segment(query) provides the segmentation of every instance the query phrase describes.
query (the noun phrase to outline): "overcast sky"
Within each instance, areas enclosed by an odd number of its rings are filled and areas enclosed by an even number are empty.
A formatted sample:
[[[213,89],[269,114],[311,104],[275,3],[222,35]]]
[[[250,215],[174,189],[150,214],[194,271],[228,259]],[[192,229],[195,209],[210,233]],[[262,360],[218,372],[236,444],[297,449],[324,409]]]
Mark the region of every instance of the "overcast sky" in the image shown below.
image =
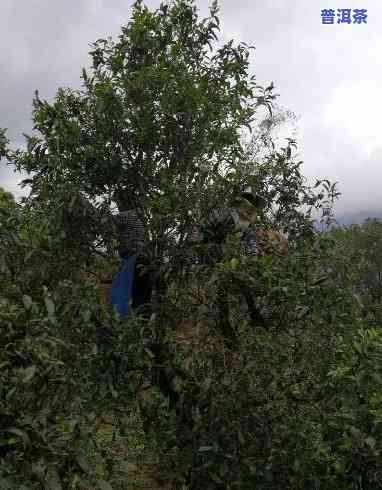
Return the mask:
[[[252,53],[251,71],[256,75],[259,84],[268,84],[273,81],[280,96],[278,103],[300,116],[299,152],[304,162],[304,173],[309,178],[320,177],[339,181],[343,196],[336,208],[339,213],[369,209],[382,209],[380,193],[382,142],[380,138],[380,122],[382,115],[382,68],[381,63],[382,41],[382,3],[375,0],[219,0],[222,40],[231,39],[254,44],[256,48]],[[89,43],[101,37],[117,36],[121,25],[128,23],[132,1],[114,0],[0,0],[0,127],[6,128],[13,145],[21,145],[23,141],[22,133],[31,131],[31,104],[34,91],[38,89],[42,98],[51,99],[59,86],[79,87],[81,67],[88,65]],[[338,9],[367,9],[367,23],[336,24],[323,26],[321,19],[321,9]],[[20,196],[17,183],[20,179],[2,162],[0,166],[0,185]],[[208,13],[209,0],[197,0],[201,17]],[[158,8],[160,1],[150,0],[145,2],[149,7]]]

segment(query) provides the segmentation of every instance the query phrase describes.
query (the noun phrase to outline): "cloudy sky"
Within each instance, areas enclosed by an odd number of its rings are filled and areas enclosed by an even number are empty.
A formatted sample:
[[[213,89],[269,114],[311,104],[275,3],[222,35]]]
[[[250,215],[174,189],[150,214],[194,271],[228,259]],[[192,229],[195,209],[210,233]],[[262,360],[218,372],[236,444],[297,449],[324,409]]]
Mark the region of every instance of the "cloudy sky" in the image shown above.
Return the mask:
[[[382,3],[376,0],[219,0],[222,40],[233,39],[255,45],[251,68],[260,85],[273,81],[280,96],[279,103],[299,116],[299,135],[300,155],[304,162],[304,173],[310,179],[320,177],[338,181],[343,195],[337,206],[338,213],[382,208],[382,198],[380,191],[382,144],[380,137],[380,123],[382,116],[382,68],[381,63],[382,41]],[[13,146],[23,145],[22,133],[31,131],[31,104],[34,91],[38,89],[42,98],[51,99],[59,86],[79,87],[81,67],[88,65],[89,43],[101,37],[117,36],[121,25],[128,22],[133,1],[115,0],[78,0],[69,2],[62,0],[1,0],[0,5],[0,127],[7,128]],[[338,23],[322,25],[321,9],[345,9],[367,9],[367,23]],[[0,166],[0,185],[20,196],[17,183],[20,179],[2,162]],[[202,17],[208,13],[209,0],[196,0]],[[158,8],[160,0],[146,0],[148,7]]]

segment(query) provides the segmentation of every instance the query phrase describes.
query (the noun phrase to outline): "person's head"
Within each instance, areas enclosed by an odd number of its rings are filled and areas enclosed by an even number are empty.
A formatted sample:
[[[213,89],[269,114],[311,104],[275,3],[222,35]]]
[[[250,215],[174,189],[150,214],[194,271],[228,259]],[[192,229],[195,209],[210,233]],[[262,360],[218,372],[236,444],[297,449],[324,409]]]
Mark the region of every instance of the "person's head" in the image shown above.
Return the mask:
[[[266,201],[265,200],[260,194],[255,192],[251,186],[244,186],[242,191],[241,196],[249,202],[257,209],[259,213],[264,209],[266,205]]]
[[[138,201],[135,193],[125,188],[120,188],[114,191],[113,198],[117,205],[119,211],[124,211],[136,208],[138,204]]]

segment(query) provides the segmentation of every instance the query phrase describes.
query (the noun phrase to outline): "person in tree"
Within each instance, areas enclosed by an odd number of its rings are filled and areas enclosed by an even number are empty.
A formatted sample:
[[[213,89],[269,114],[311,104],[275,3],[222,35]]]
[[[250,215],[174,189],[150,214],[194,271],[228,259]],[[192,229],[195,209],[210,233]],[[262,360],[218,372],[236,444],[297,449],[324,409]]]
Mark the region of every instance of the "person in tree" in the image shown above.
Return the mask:
[[[234,198],[231,205],[213,209],[209,215],[205,218],[199,226],[193,229],[190,238],[191,243],[203,243],[213,245],[221,246],[228,235],[235,232],[240,232],[248,254],[253,255],[261,255],[270,251],[272,242],[278,243],[279,252],[284,256],[287,252],[287,242],[278,231],[272,230],[265,230],[261,225],[261,219],[266,203],[265,199],[259,193],[254,192],[251,186],[243,186],[240,195]],[[213,260],[216,261],[216,255]]]
[[[240,195],[234,198],[231,205],[214,209],[203,221],[199,227],[193,229],[190,242],[207,244],[213,253],[197,259],[209,263],[216,262],[221,252],[221,246],[229,233],[240,232],[246,251],[250,255],[263,255],[276,249],[281,255],[286,255],[288,251],[286,239],[276,230],[265,230],[261,225],[261,217],[264,211],[266,202],[260,193],[256,193],[251,187],[243,185]],[[264,314],[256,304],[255,298],[243,288],[243,294],[247,303],[249,315],[254,325],[266,325],[266,319]],[[226,298],[221,294],[218,301],[220,322],[227,335],[231,334],[230,329],[227,323],[229,315]]]
[[[122,260],[122,267],[112,284],[109,296],[109,301],[112,307],[115,307],[120,316],[124,317],[128,314],[130,307],[134,309],[140,307],[149,303],[151,299],[152,287],[152,280],[150,272],[147,270],[148,262],[146,253],[149,241],[148,234],[143,222],[137,197],[125,190],[119,190],[114,193],[114,198],[117,204],[119,212],[114,218],[116,224],[119,232],[119,255]]]
[[[117,190],[113,196],[119,211],[117,215],[109,215],[106,221],[107,226],[103,235],[104,243],[112,248],[110,237],[114,226],[118,231],[118,253],[122,263],[120,271],[113,280],[104,281],[101,291],[101,304],[115,308],[121,317],[125,317],[129,313],[130,307],[135,309],[150,303],[153,284],[151,274],[148,270],[149,262],[147,255],[149,241],[148,234],[144,225],[137,196],[126,190]],[[70,229],[76,224],[79,230],[83,230],[83,243],[94,242],[97,232],[92,229],[106,217],[87,199],[80,194],[76,194],[70,198],[71,204],[65,218]],[[79,233],[74,234],[78,241]],[[87,277],[87,273],[82,273],[83,277]],[[92,253],[91,246],[87,253]]]

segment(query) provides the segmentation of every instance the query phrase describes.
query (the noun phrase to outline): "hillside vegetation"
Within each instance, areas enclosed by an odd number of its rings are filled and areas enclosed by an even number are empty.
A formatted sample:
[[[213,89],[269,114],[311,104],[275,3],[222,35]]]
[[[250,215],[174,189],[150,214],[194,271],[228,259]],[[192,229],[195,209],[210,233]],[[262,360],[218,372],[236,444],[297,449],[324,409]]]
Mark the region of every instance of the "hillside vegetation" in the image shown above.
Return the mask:
[[[332,222],[332,205],[339,195],[335,184],[320,179],[312,189],[305,182],[292,138],[277,149],[269,131],[276,119],[274,87],[260,88],[249,73],[250,48],[243,43],[218,46],[219,16],[214,2],[208,18],[199,20],[193,0],[177,0],[153,12],[136,0],[130,22],[122,28],[117,41],[99,39],[91,49],[92,70],[83,71],[81,90],[60,89],[51,103],[35,94],[33,110],[34,131],[24,149],[10,150],[5,131],[0,132],[0,153],[15,169],[29,172],[30,195],[19,204],[5,191],[0,194],[0,488],[12,490],[169,489],[273,489],[374,490],[382,487],[382,336],[380,328],[382,224],[371,220],[361,226],[317,232],[310,215],[318,209],[325,224]],[[151,238],[148,253],[155,286],[149,314],[135,310],[123,321],[101,301],[107,282],[118,271],[118,236],[111,217],[115,207],[113,196],[117,190],[136,196]],[[286,256],[271,246],[264,255],[248,256],[238,235],[231,233],[220,247],[190,242],[190,231],[216,207],[228,204],[243,182],[253,186],[267,203],[259,225],[262,229],[276,229],[288,236],[289,252]],[[267,319],[257,325],[248,314],[247,299],[251,297]],[[269,112],[262,124],[256,118],[262,107]],[[197,263],[195,256],[208,258]]]

